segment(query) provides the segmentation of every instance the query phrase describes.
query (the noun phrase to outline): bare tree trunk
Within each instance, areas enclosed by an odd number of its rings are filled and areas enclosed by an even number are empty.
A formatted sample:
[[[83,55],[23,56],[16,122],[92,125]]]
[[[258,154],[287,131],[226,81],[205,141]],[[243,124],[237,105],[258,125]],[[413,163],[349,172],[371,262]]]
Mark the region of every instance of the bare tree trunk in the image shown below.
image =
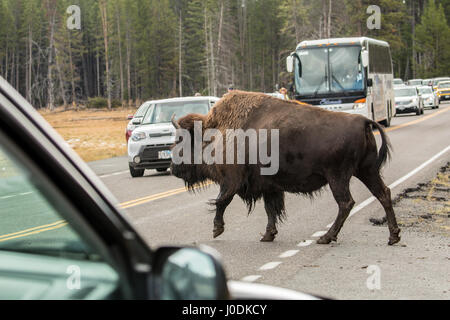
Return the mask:
[[[26,71],[26,97],[27,101],[31,103],[31,91],[32,71],[32,34],[31,25],[29,25],[28,32],[28,47],[27,45],[28,61]]]
[[[100,7],[102,23],[103,33],[104,38],[105,54],[106,76],[107,99],[108,101],[108,109],[111,110],[111,87],[109,69],[109,65],[108,44],[108,31],[107,10],[105,0],[100,0]]]
[[[179,44],[178,52],[179,58],[179,71],[178,69],[179,77],[179,95],[181,98],[183,94],[182,89],[182,45],[182,15],[181,10],[180,8],[179,21],[179,36],[178,40]]]
[[[47,0],[47,8],[50,15],[49,25],[50,31],[49,51],[48,66],[47,81],[48,79],[48,103],[47,105],[50,110],[54,110],[55,105],[54,104],[54,87],[52,75],[53,63],[54,34],[55,21],[56,11],[56,6],[53,1],[51,5],[49,0]],[[53,8],[53,10],[50,14],[50,8]]]
[[[98,44],[96,44],[96,60],[97,78],[97,97],[100,97],[101,93],[100,92],[100,61]]]
[[[55,48],[55,58],[56,66],[58,74],[58,78],[60,86],[60,93],[61,97],[63,100],[63,106],[65,110],[67,106],[67,101],[65,92],[64,83],[61,70],[60,61],[57,48]]]
[[[74,74],[74,69],[72,53],[71,38],[70,32],[68,32],[69,46],[69,59],[71,76],[71,80],[72,98],[72,106],[78,109],[76,101],[75,85]]]
[[[220,14],[219,23],[218,35],[217,46],[217,57],[220,57],[220,53],[222,45],[222,37],[223,21],[223,17],[224,5],[222,0],[221,2]]]
[[[123,108],[125,104],[124,97],[124,83],[123,68],[122,55],[121,38],[120,19],[120,15],[118,7],[117,10],[116,14],[117,18],[118,38],[119,54],[120,74],[121,95],[121,102]]]
[[[209,28],[210,38],[210,44],[211,64],[211,68],[212,72],[211,76],[212,86],[212,91],[213,96],[217,96],[217,90],[216,71],[215,60],[214,53],[214,49],[212,33],[212,26],[211,17],[210,20],[210,24]]]
[[[130,41],[129,26],[129,22],[127,17],[127,27],[126,40],[127,66],[127,80],[128,100],[128,105],[129,107],[132,105],[132,101],[131,82],[131,68],[130,63],[131,57],[130,59],[131,54]]]
[[[327,38],[331,38],[331,23],[332,7],[332,0],[329,0],[328,5],[329,5],[328,16],[327,34]]]
[[[205,44],[205,52],[207,68],[206,72],[207,78],[207,86],[208,94],[211,95],[211,85],[210,70],[209,51],[208,39],[207,20],[207,10],[205,5],[204,12],[204,24]]]

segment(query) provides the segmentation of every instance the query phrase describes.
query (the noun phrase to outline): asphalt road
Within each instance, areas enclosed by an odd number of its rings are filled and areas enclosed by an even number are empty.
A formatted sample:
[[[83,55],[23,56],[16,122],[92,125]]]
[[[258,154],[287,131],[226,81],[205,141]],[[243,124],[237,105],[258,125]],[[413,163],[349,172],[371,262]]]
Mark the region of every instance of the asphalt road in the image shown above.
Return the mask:
[[[273,243],[263,243],[258,241],[265,229],[267,218],[262,204],[258,202],[255,209],[249,216],[243,202],[237,196],[225,212],[225,233],[213,240],[212,235],[214,213],[209,212],[208,200],[216,198],[219,189],[213,185],[195,194],[186,192],[182,181],[166,173],[161,174],[149,169],[142,178],[131,178],[126,156],[89,163],[90,167],[97,173],[117,198],[132,222],[151,247],[166,245],[189,245],[206,244],[218,250],[221,254],[228,277],[235,280],[243,280],[280,286],[327,297],[342,299],[450,299],[450,264],[449,235],[439,235],[413,232],[403,227],[401,242],[394,246],[387,246],[388,234],[387,226],[375,227],[368,221],[370,217],[380,217],[385,214],[378,201],[371,201],[369,192],[355,177],[351,183],[351,191],[356,203],[352,216],[348,218],[336,242],[329,245],[319,245],[315,243],[321,232],[325,232],[337,215],[337,206],[328,187],[313,200],[307,197],[286,195],[287,220],[278,227],[279,233]],[[393,119],[391,128],[387,129],[393,148],[392,160],[382,169],[385,183],[392,186],[392,198],[406,188],[431,179],[442,165],[450,160],[450,104],[442,104],[440,109],[426,110],[424,115],[402,115]],[[46,229],[53,232],[62,232],[66,228],[52,216],[41,216],[39,221],[28,221],[22,228],[55,223]],[[18,226],[1,226],[0,240],[6,240]],[[28,235],[24,233],[18,235],[28,241],[45,237],[46,231]],[[14,199],[1,202],[13,209]],[[17,194],[23,198],[32,194]]]
[[[212,221],[214,216],[206,202],[217,197],[218,189],[215,185],[195,194],[185,192],[182,180],[149,169],[143,178],[132,178],[127,171],[127,157],[121,157],[89,163],[123,205],[132,222],[152,247],[170,244],[190,245],[206,244],[221,252],[228,276],[233,279],[259,282],[335,298],[390,299],[406,298],[411,299],[450,299],[450,267],[449,238],[426,234],[416,234],[403,229],[401,242],[394,246],[387,246],[388,236],[387,227],[375,227],[367,220],[371,217],[381,217],[385,213],[377,200],[362,208],[347,220],[336,242],[330,245],[316,245],[317,232],[326,230],[337,214],[337,206],[328,188],[313,200],[306,197],[291,195],[286,196],[287,221],[279,226],[279,234],[273,243],[262,243],[258,241],[265,228],[267,221],[263,206],[260,202],[249,217],[244,204],[237,196],[225,212],[225,232],[216,239],[212,238]],[[392,160],[384,167],[383,174],[386,184],[391,185],[418,167],[450,145],[450,104],[442,104],[439,109],[425,111],[425,116],[403,115],[394,118],[388,132],[393,148]],[[440,167],[450,160],[450,149],[391,190],[393,198],[404,189],[432,178]],[[357,206],[372,196],[359,180],[353,178],[351,184],[351,191]],[[379,283],[374,280],[379,273]]]

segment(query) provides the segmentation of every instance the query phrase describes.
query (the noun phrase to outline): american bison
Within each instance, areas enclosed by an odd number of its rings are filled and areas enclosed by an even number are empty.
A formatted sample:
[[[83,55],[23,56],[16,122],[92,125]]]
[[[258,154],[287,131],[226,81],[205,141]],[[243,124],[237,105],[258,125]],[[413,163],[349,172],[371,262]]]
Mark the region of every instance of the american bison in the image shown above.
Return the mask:
[[[269,130],[278,129],[279,141],[279,150],[270,150],[279,154],[278,171],[272,175],[261,175],[261,169],[267,167],[267,163],[222,163],[208,164],[204,162],[185,161],[181,163],[172,163],[172,174],[184,180],[188,188],[206,183],[209,179],[220,186],[220,193],[213,202],[216,212],[214,220],[213,236],[217,237],[224,232],[224,211],[236,194],[245,201],[250,213],[256,201],[263,198],[268,220],[266,231],[260,241],[273,241],[277,233],[277,223],[285,217],[284,192],[311,195],[328,184],[339,207],[337,218],[327,233],[316,241],[320,244],[327,244],[337,240],[338,234],[355,203],[348,188],[352,175],[361,180],[382,205],[386,213],[390,235],[388,244],[392,245],[400,241],[399,232],[391,201],[390,189],[385,185],[380,175],[380,169],[386,161],[390,151],[390,144],[382,127],[377,123],[363,116],[325,110],[315,107],[282,100],[258,93],[233,91],[224,96],[207,115],[189,114],[176,121],[171,120],[177,129],[177,138],[173,150],[182,143],[179,131],[187,131],[193,138],[196,130],[202,135],[209,129],[216,129],[225,134],[224,141],[213,141],[209,144],[226,144],[226,130],[230,129],[257,130],[265,129]],[[375,137],[372,131],[373,126],[380,132],[382,144],[378,153]],[[245,139],[246,159],[250,158],[249,149],[250,143]],[[189,157],[194,158],[194,141],[188,143],[191,149]],[[199,151],[209,146],[204,141]]]

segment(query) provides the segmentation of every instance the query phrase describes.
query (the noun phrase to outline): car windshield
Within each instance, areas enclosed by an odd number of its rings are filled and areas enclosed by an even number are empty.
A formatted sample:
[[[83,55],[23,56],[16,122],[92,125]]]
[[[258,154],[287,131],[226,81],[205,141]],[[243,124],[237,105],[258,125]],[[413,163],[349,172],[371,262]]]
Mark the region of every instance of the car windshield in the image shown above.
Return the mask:
[[[438,86],[438,88],[450,88],[450,82],[440,82]]]
[[[175,114],[175,118],[178,119],[188,114],[192,113],[203,114],[207,114],[209,110],[209,104],[208,100],[202,100],[198,101],[183,101],[169,102],[159,103],[155,104],[149,112],[145,116],[142,124],[152,124],[159,123],[170,122],[173,114]]]
[[[432,92],[432,91],[431,87],[421,87],[417,90],[419,90],[419,93],[424,94],[431,94]]]
[[[445,81],[449,81],[450,79],[450,78],[442,78],[438,79],[435,79],[433,82],[433,86],[437,86],[440,82]]]
[[[400,79],[394,79],[393,82],[394,85],[403,84],[403,81]]]
[[[147,111],[149,107],[152,104],[149,102],[145,102],[145,103],[141,105],[137,111],[134,116],[135,118],[138,117],[143,117]]]
[[[416,96],[416,90],[413,88],[402,88],[400,89],[395,89],[395,97],[403,97]]]
[[[422,85],[422,80],[411,80],[407,83],[409,83],[409,85]]]
[[[360,56],[361,46],[342,46],[344,47],[322,48],[315,48],[301,49],[298,53],[299,59],[296,64],[296,87],[300,96],[315,96],[321,94],[329,94],[364,90],[364,80]]]

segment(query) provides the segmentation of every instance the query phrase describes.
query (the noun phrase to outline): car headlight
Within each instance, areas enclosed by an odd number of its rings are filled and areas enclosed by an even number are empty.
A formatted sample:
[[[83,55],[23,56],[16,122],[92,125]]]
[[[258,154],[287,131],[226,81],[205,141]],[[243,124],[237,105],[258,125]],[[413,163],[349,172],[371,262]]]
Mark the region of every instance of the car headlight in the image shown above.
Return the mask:
[[[146,136],[144,132],[133,132],[133,133],[131,137],[132,140],[135,141],[139,141],[146,138]]]

